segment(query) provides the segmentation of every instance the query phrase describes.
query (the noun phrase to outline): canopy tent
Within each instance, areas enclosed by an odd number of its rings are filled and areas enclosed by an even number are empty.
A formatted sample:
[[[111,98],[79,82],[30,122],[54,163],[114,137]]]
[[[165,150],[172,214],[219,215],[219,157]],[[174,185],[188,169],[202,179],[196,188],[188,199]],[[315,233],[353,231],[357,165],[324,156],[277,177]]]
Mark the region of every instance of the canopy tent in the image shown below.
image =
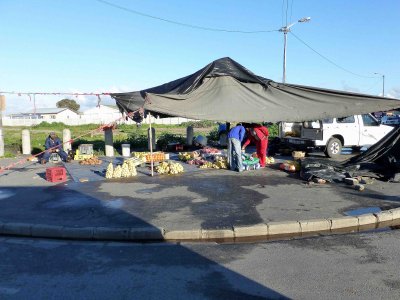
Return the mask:
[[[277,122],[281,121],[296,122],[315,120],[336,117],[344,117],[355,114],[360,114],[395,109],[400,107],[400,100],[347,92],[298,85],[278,83],[256,75],[229,57],[216,60],[193,74],[159,86],[136,92],[110,94],[115,100],[121,112],[129,113],[139,109],[143,112],[150,112],[161,117],[175,116],[196,119],[234,122],[238,121],[247,122]],[[142,117],[136,114],[134,120]]]

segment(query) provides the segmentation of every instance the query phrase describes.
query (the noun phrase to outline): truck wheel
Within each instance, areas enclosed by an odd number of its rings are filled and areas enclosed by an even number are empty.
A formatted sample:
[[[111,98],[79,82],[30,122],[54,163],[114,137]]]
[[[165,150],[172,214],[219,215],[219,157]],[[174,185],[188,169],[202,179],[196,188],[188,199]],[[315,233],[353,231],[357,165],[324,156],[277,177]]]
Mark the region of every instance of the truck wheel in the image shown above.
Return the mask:
[[[336,138],[330,138],[328,142],[325,151],[326,156],[330,157],[330,158],[339,156],[341,153],[342,148],[342,144],[340,140]]]

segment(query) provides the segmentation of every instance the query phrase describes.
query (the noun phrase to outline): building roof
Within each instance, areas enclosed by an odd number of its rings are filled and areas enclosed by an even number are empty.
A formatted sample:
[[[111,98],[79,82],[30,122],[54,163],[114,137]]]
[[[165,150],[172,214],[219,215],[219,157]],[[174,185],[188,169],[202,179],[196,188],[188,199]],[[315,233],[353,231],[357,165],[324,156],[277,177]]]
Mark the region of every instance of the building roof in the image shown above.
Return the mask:
[[[69,109],[67,108],[37,108],[36,110],[32,109],[27,112],[23,113],[24,114],[57,114],[63,111]]]

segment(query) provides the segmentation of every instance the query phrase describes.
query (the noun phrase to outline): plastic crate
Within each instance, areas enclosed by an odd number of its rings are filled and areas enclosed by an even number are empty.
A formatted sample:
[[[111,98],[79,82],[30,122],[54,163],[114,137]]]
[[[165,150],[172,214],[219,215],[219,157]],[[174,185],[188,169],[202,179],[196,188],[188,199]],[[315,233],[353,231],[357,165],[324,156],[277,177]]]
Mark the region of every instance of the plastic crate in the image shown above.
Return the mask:
[[[84,155],[92,155],[93,153],[93,144],[81,144],[80,146],[79,144],[78,151],[79,149],[79,154]]]
[[[66,169],[63,167],[52,167],[46,169],[46,180],[50,182],[61,182],[66,181]]]

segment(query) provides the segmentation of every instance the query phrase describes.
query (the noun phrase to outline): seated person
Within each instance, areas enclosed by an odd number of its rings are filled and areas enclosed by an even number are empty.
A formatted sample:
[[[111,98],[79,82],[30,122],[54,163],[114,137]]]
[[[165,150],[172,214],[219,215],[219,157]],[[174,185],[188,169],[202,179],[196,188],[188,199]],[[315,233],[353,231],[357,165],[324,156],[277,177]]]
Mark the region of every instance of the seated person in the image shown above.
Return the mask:
[[[45,142],[45,148],[46,150],[42,157],[41,162],[43,164],[47,163],[52,153],[57,153],[61,158],[64,162],[69,162],[69,159],[67,154],[62,148],[62,144],[60,140],[55,133],[56,132],[50,132],[50,133]]]

